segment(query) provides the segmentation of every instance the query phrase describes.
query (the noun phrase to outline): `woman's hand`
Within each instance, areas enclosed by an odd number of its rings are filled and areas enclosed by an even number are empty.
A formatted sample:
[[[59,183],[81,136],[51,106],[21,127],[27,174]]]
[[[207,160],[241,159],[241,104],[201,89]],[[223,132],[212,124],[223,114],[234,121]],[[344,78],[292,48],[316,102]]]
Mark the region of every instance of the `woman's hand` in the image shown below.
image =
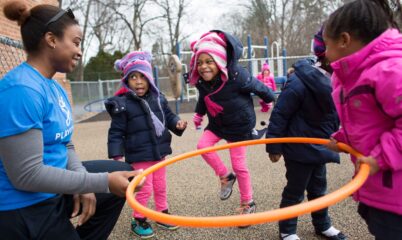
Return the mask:
[[[186,129],[187,125],[187,121],[181,120],[179,120],[176,125],[176,127],[178,130],[182,130]]]
[[[82,225],[94,215],[96,210],[96,198],[94,193],[88,193],[86,194],[74,194],[73,197],[74,204],[73,208],[73,212],[71,216],[72,218],[77,216],[79,213],[81,208],[82,210],[78,218],[77,226],[81,226]]]
[[[136,176],[142,173],[142,168],[141,170],[131,171],[118,171],[110,173],[108,175],[109,190],[114,194],[120,197],[125,197],[126,190],[128,186],[131,179]],[[145,176],[144,178],[141,182],[136,189],[137,192],[140,188],[141,188],[144,183],[145,179]]]
[[[360,170],[359,169],[362,163],[365,163],[369,165],[370,167],[370,175],[374,175],[376,173],[380,170],[380,168],[376,159],[370,156],[368,157],[361,157],[357,159],[356,164],[356,170]]]
[[[278,161],[279,161],[280,157],[281,159],[282,154],[273,154],[269,153],[269,159],[272,160],[270,161],[274,163]]]
[[[325,145],[327,148],[333,151],[337,152],[341,152],[341,151],[337,145],[337,140],[333,138],[330,138],[330,142]]]

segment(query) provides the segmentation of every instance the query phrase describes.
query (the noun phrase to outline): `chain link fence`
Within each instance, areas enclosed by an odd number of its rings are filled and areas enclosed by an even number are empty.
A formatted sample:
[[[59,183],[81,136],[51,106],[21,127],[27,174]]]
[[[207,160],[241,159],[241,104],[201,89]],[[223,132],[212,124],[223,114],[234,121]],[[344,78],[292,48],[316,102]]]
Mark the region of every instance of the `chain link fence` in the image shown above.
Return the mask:
[[[74,104],[74,118],[77,119],[79,118],[87,112],[100,112],[105,111],[104,102],[107,98],[112,97],[115,93],[121,86],[121,79],[112,79],[110,80],[86,81],[74,81],[70,82],[72,95]],[[155,79],[158,87],[165,95],[168,99],[172,99],[173,94],[170,86],[169,77],[157,77]]]
[[[23,45],[21,41],[14,40],[8,37],[4,36],[0,36],[0,78],[1,78],[9,71],[13,68],[17,66],[21,63],[26,60],[26,55],[23,49]]]

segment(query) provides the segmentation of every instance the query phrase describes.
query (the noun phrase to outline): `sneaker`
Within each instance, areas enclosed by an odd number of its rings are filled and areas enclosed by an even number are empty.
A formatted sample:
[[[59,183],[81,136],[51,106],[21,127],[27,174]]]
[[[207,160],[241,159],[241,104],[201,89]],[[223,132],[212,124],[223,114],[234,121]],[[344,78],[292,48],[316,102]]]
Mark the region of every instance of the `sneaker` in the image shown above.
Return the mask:
[[[233,190],[233,186],[236,181],[236,176],[234,173],[230,173],[228,176],[220,178],[221,187],[220,192],[220,199],[223,200],[227,200],[231,195]]]
[[[135,234],[141,238],[142,239],[146,239],[150,238],[154,236],[154,234],[153,230],[151,226],[146,220],[146,218],[136,218],[131,220],[131,229],[133,232]]]
[[[179,226],[175,225],[168,224],[159,222],[156,222],[156,225],[164,229],[169,230],[175,230],[179,228]],[[162,213],[169,214],[171,214],[167,211],[169,210],[163,210]]]
[[[256,212],[256,205],[254,201],[252,201],[248,203],[242,203],[240,207],[236,210],[242,215],[245,214],[252,214]],[[243,226],[239,226],[239,228],[246,228],[250,226],[251,225],[247,225]]]
[[[297,234],[288,234],[280,233],[279,239],[280,238],[282,240],[300,240],[300,239]]]
[[[332,240],[347,240],[347,237],[341,232],[338,233],[338,234],[331,236],[329,236],[325,234],[322,232],[316,231],[316,234],[325,238],[325,239]]]

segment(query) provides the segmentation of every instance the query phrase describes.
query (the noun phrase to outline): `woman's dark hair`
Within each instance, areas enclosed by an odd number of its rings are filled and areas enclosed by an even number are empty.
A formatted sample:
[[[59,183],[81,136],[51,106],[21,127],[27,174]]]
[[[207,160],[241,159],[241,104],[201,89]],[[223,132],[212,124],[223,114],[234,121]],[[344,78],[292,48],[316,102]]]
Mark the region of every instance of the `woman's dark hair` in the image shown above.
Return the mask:
[[[325,27],[325,33],[329,38],[336,39],[339,37],[342,32],[347,32],[352,36],[367,44],[380,35],[389,28],[399,28],[398,21],[400,22],[401,14],[401,6],[399,0],[356,0],[342,6],[330,15]]]
[[[21,35],[25,50],[29,53],[35,52],[39,50],[40,42],[46,32],[52,32],[56,37],[63,38],[64,30],[69,26],[79,24],[70,11],[67,12],[55,6],[44,4],[35,6],[31,10],[26,3],[22,1],[10,1],[5,4],[3,10],[6,17],[11,20],[17,21],[21,28]],[[53,18],[58,15],[57,19]]]

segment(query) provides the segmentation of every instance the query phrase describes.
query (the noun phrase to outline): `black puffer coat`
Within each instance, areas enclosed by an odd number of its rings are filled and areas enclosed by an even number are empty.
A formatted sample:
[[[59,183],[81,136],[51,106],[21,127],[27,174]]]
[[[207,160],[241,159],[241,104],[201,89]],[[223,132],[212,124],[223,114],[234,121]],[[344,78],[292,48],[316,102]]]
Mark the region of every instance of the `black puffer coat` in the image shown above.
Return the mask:
[[[248,71],[239,65],[238,61],[242,53],[243,47],[240,41],[229,34],[224,33],[227,41],[227,56],[228,80],[224,87],[217,93],[210,96],[210,99],[223,107],[223,112],[214,117],[208,112],[203,98],[210,93],[218,89],[223,83],[219,77],[211,82],[207,82],[200,79],[195,86],[199,92],[199,96],[195,112],[201,115],[207,114],[209,123],[206,128],[211,131],[219,137],[232,142],[252,139],[252,129],[255,127],[256,119],[251,92],[262,98],[266,102],[270,102],[274,101],[275,97],[272,91],[257,79],[250,75]]]
[[[313,62],[309,60],[300,60],[294,64],[295,71],[286,83],[279,97],[271,115],[266,138],[293,137],[308,137],[328,139],[332,133],[338,130],[339,126],[339,120],[337,114],[331,95],[332,90],[331,85],[330,78],[324,75],[318,68],[313,66]],[[270,144],[265,146],[268,153],[277,154],[283,154],[285,159],[311,164],[322,164],[330,162],[339,162],[339,154],[327,149],[325,146],[312,144]]]
[[[168,106],[166,98],[162,95],[160,96],[161,102],[161,106],[165,116],[165,130],[160,137],[156,135],[148,107],[141,101],[140,97],[136,96],[132,91],[127,93],[109,98],[105,103],[106,108],[112,119],[111,125],[109,130],[108,139],[108,155],[110,159],[116,156],[125,156],[126,162],[131,163],[135,162],[152,161],[159,160],[172,152],[170,145],[172,137],[169,130],[180,136],[185,131],[176,129],[176,123],[180,120],[178,116],[173,113]],[[162,121],[162,114],[158,105],[156,97],[149,93],[143,97],[157,117]]]

